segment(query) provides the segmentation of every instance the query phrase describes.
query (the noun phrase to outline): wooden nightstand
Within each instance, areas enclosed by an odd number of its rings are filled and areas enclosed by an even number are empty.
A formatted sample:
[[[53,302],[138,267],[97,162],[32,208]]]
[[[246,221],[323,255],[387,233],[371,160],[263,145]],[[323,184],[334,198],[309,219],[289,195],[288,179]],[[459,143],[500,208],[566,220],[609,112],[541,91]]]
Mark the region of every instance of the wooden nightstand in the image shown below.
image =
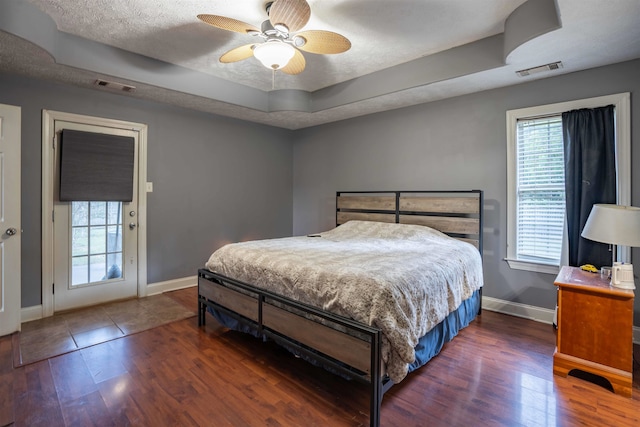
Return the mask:
[[[634,291],[610,287],[608,279],[601,278],[600,274],[587,272],[575,267],[565,267],[561,269],[554,283],[558,288],[558,318],[557,345],[553,360],[553,368],[554,374],[566,377],[571,370],[576,369],[603,377],[610,382],[615,393],[628,397],[632,395],[633,343],[633,309]]]

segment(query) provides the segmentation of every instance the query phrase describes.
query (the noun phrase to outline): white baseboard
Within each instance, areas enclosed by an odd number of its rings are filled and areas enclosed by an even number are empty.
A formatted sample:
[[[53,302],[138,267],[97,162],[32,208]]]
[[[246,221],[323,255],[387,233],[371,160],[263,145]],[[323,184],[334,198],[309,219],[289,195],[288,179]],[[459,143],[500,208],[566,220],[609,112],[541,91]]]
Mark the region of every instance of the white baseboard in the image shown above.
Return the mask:
[[[192,287],[197,285],[197,276],[191,276],[183,278],[149,284],[147,286],[147,296],[150,296],[160,294],[166,292]]]
[[[43,317],[43,305],[36,305],[34,306],[26,307],[21,309],[21,323],[27,322],[40,319]]]
[[[554,310],[518,303],[498,299],[490,297],[482,296],[482,308],[488,310],[519,317],[544,323],[551,324],[552,325],[555,311]]]
[[[554,310],[514,302],[483,296],[482,299],[482,307],[487,310],[515,316],[548,324],[552,324],[554,317]],[[188,277],[155,283],[147,285],[147,295],[149,296],[171,291],[192,287],[197,285],[197,276],[190,276]],[[21,321],[22,323],[42,318],[42,305],[27,307],[21,309]],[[633,342],[640,345],[640,327],[633,327]]]
[[[554,318],[555,310],[549,309],[497,299],[495,298],[483,296],[482,299],[482,308],[487,310],[510,315],[548,324],[552,324]],[[634,344],[640,344],[640,327],[633,326],[633,340]]]

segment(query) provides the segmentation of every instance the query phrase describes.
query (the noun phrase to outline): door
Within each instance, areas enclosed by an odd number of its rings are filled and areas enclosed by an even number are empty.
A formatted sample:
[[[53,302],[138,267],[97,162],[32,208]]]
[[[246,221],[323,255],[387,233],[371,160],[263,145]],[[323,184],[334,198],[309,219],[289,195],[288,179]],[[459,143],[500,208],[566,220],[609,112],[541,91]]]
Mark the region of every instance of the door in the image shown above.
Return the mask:
[[[134,138],[135,151],[134,158],[133,198],[131,202],[109,201],[82,201],[60,202],[58,195],[59,185],[54,186],[53,216],[54,254],[54,311],[67,310],[137,296],[138,286],[138,188],[134,183],[138,183],[138,133],[134,130],[60,120],[56,120],[54,126],[56,141],[54,148],[55,165],[60,165],[60,134],[63,129],[122,136]],[[59,168],[56,168],[55,177],[59,177]]]
[[[5,105],[0,104],[0,337],[20,330],[21,292],[21,232],[20,209],[21,199],[20,195],[21,185],[20,177],[21,163],[21,111],[20,107]]]

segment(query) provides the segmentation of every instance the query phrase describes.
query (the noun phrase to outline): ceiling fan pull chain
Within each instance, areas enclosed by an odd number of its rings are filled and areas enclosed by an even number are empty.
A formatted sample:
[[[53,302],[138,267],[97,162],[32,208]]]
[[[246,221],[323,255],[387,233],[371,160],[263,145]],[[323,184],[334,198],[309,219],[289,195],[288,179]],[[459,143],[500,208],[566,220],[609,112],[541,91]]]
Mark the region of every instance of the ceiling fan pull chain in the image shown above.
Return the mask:
[[[274,69],[272,69],[272,90],[275,90],[275,80],[276,70]]]

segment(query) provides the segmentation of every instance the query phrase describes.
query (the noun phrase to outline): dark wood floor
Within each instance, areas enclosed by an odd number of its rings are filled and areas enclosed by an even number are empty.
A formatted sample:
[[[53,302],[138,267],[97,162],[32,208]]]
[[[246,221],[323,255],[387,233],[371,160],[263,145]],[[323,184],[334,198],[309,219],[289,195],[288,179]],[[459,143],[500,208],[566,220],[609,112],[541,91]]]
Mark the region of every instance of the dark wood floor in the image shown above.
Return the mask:
[[[339,378],[294,357],[276,346],[222,328],[209,316],[207,327],[198,328],[196,319],[192,318],[15,369],[11,365],[11,338],[0,338],[0,426],[14,420],[16,426],[166,425],[185,426],[368,426],[368,399],[366,386]],[[635,364],[633,399],[620,397],[597,385],[573,377],[562,378],[552,375],[554,336],[551,326],[485,311],[482,316],[459,334],[435,359],[394,387],[385,395],[382,406],[382,426],[636,426],[640,425],[640,368]],[[169,294],[195,310],[197,292],[193,288]],[[640,358],[640,351],[636,345],[636,359]]]

